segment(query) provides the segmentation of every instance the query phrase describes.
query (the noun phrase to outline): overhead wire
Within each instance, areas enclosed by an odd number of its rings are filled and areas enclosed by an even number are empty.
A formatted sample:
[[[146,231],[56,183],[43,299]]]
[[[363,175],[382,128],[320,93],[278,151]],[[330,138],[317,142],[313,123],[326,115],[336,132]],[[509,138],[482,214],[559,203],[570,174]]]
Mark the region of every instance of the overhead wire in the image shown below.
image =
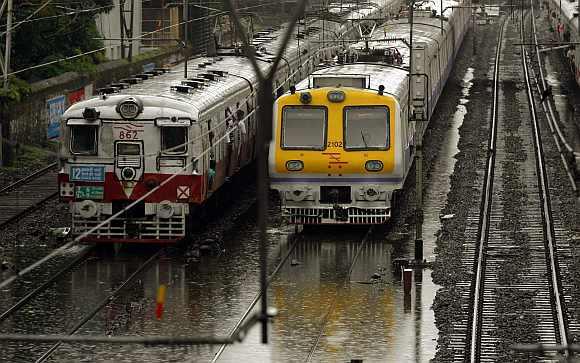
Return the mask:
[[[65,13],[37,18],[30,19],[30,16],[25,19],[14,24],[11,30],[13,30],[17,27],[23,24],[35,22],[49,19],[53,19],[61,17],[77,15],[79,14],[93,12],[104,9],[111,8],[111,6],[104,6],[100,7],[87,9],[83,9],[74,11],[70,11]],[[0,36],[4,36],[7,31],[3,31]],[[1,28],[6,28],[8,25],[0,25]]]
[[[41,68],[50,65],[61,62],[70,60],[87,55],[103,51],[107,49],[113,48],[117,45],[108,45],[100,48],[85,52],[72,56],[67,57],[33,66],[28,67],[8,73],[7,76],[11,76],[35,69]],[[189,23],[213,18],[222,15],[230,13],[226,11],[223,11],[218,13],[197,18],[182,22],[165,27],[143,34],[138,37],[132,39],[135,40],[144,40],[143,36],[144,37],[150,35],[175,27],[185,24]],[[281,3],[274,0],[274,2],[267,3],[248,7],[240,8],[240,10],[246,10],[250,9],[263,7]]]

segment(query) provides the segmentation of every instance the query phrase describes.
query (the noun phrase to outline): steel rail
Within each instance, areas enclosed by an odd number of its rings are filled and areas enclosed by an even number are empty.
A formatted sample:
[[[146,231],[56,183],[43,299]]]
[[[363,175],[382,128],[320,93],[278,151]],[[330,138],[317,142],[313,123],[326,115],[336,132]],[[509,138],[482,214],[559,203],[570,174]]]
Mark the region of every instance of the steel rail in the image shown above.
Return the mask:
[[[0,323],[7,319],[11,314],[19,309],[31,299],[36,296],[41,292],[45,290],[48,286],[54,282],[61,276],[72,269],[85,259],[89,254],[91,252],[94,250],[95,246],[84,246],[82,250],[79,255],[63,268],[59,271],[53,275],[46,281],[36,288],[27,294],[16,303],[2,313],[0,315]]]
[[[7,186],[0,189],[0,195],[5,193],[23,184],[24,184],[30,180],[42,175],[51,170],[57,166],[57,165],[56,161],[38,170],[33,173],[26,176],[12,183]]]
[[[521,49],[522,61],[528,99],[530,107],[531,120],[533,128],[534,145],[540,190],[541,204],[544,233],[547,250],[547,257],[549,262],[551,286],[555,304],[557,327],[560,339],[560,345],[568,346],[568,332],[565,311],[564,302],[561,298],[559,266],[556,254],[556,246],[554,226],[549,191],[548,187],[549,183],[544,160],[543,149],[539,122],[537,118],[537,112],[534,100],[534,96],[529,75],[528,61],[525,47],[522,44]],[[522,41],[524,36],[524,23],[523,18],[520,26]],[[565,351],[563,355],[568,356],[568,351]]]
[[[252,311],[265,292],[265,290],[261,288],[252,301],[248,307],[244,312],[241,317],[230,331],[227,336],[230,338],[234,338],[242,325],[243,322],[245,321]],[[299,241],[295,237],[287,252],[270,275],[269,276],[266,283],[267,288],[277,275],[278,273],[285,264],[291,255]],[[218,360],[221,355],[225,350],[228,344],[223,343],[219,348],[211,362],[214,363]]]
[[[161,255],[165,248],[161,248],[150,257],[139,267],[120,285],[79,321],[68,333],[69,336],[76,334],[80,328],[81,328],[109,303],[114,300],[117,295],[138,276],[143,272]],[[39,358],[35,361],[38,363],[46,361],[59,347],[63,341],[59,341],[50,348]]]
[[[350,278],[355,265],[361,252],[373,230],[373,226],[371,226],[363,238],[360,245],[358,249],[350,264],[348,272],[344,279],[343,283],[337,286],[336,294],[324,317],[322,322],[318,333],[314,343],[311,348],[305,361],[307,362],[311,362],[315,352],[317,348],[324,333],[325,328],[329,320],[331,315],[335,308],[337,304],[339,294],[342,289],[350,282]]]
[[[570,169],[570,166],[566,157],[566,153],[574,158],[574,150],[566,140],[556,120],[551,102],[547,98],[542,104],[543,109],[553,138],[556,144],[561,159],[571,184],[573,190],[578,196],[578,188],[573,173]],[[542,89],[546,89],[546,83],[543,71],[543,65],[538,46],[538,40],[536,30],[535,15],[533,5],[532,8],[532,12],[531,21],[532,27],[531,31],[534,37],[534,43],[540,76],[540,79],[542,83]],[[541,94],[541,90],[535,73],[532,68],[532,73],[536,81],[536,88],[539,94]]]
[[[475,268],[475,278],[472,309],[473,313],[471,317],[471,336],[469,340],[469,362],[476,362],[478,357],[480,335],[479,334],[481,319],[481,312],[480,301],[482,300],[485,263],[485,255],[484,250],[488,241],[491,210],[491,203],[493,195],[493,183],[495,164],[498,115],[499,111],[498,104],[499,66],[503,37],[505,26],[507,19],[502,22],[498,38],[494,68],[493,102],[492,109],[491,132],[488,144],[488,156],[483,189],[483,194],[480,209],[480,216],[478,232],[478,248],[476,249]]]

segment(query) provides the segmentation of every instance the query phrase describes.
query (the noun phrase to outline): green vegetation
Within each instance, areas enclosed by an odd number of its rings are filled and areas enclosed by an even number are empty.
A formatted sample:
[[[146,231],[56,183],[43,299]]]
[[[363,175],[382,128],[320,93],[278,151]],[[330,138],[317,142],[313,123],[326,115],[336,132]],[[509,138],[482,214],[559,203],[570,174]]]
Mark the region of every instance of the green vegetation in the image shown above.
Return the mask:
[[[13,149],[14,156],[12,160],[10,160],[10,165],[2,168],[6,171],[17,171],[23,169],[27,169],[31,172],[46,165],[47,163],[56,159],[55,152],[48,149],[29,145],[19,145]]]
[[[95,14],[108,11],[112,8],[112,0],[89,0],[81,2],[77,0],[62,0],[57,3],[50,3],[32,16],[28,22],[19,24],[13,32],[12,42],[11,65],[11,70],[19,70],[84,53],[103,47],[102,41],[95,39],[99,37],[95,21]],[[97,52],[64,62],[60,62],[18,74],[18,78],[30,83],[35,81],[52,77],[69,71],[86,72],[94,72],[95,65],[105,60],[103,52]],[[14,1],[14,8],[13,27],[42,7],[41,3],[23,2]],[[11,85],[14,89],[7,93],[0,94],[0,97],[17,100],[26,92],[26,87],[14,79]],[[94,11],[78,13],[73,15],[63,15],[65,14],[88,9],[98,9]],[[6,25],[6,16],[1,19],[2,30]]]

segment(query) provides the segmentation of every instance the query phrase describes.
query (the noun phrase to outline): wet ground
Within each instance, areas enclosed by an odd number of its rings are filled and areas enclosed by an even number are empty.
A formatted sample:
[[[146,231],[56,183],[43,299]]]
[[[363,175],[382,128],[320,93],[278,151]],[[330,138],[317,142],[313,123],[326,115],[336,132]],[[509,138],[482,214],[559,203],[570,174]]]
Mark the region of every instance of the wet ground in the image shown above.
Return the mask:
[[[411,177],[399,211],[389,229],[375,236],[364,247],[349,279],[345,280],[349,264],[357,250],[364,231],[341,228],[310,229],[303,235],[309,242],[300,244],[291,257],[298,264],[285,266],[273,284],[269,301],[279,312],[271,331],[271,344],[266,346],[257,343],[257,329],[252,330],[245,343],[226,349],[219,361],[247,360],[256,361],[339,361],[353,359],[377,360],[394,362],[411,361],[427,362],[434,357],[438,333],[432,308],[433,300],[439,287],[432,282],[430,269],[416,270],[410,295],[405,297],[398,270],[391,264],[395,258],[413,258],[413,232],[410,228],[413,218],[414,177]],[[78,334],[144,335],[227,335],[258,292],[257,232],[251,216],[239,222],[220,222],[233,226],[234,233],[216,236],[211,232],[201,239],[215,241],[201,258],[189,250],[163,258],[144,274],[127,292],[108,306],[80,330]],[[436,239],[440,226],[440,219],[449,189],[449,177],[454,168],[458,131],[468,110],[469,88],[474,69],[464,69],[441,99],[425,141],[425,257],[430,261],[434,260]],[[93,306],[131,271],[135,257],[122,254],[114,258],[84,264],[69,276],[63,290],[53,297],[66,302],[66,306]],[[91,345],[79,346],[63,345],[53,356],[53,361],[210,361],[218,349]],[[293,228],[286,228],[274,211],[274,224],[268,233],[271,250],[269,262],[273,266],[288,250],[288,237]],[[167,300],[163,320],[154,319],[157,286],[162,283],[168,285]],[[71,309],[67,318],[73,321],[81,309]],[[376,273],[381,275],[380,281],[371,282],[370,276]],[[464,47],[459,57],[470,51]]]
[[[417,270],[410,296],[405,298],[399,274],[392,263],[395,258],[413,258],[413,239],[414,177],[408,179],[407,193],[401,198],[401,206],[388,230],[376,235],[363,247],[350,277],[346,278],[348,267],[358,248],[364,231],[335,228],[307,231],[291,258],[297,263],[285,265],[273,283],[269,301],[280,313],[271,327],[271,345],[258,344],[258,329],[253,329],[244,343],[227,348],[218,361],[346,361],[350,359],[363,359],[367,361],[428,361],[435,356],[439,326],[444,334],[439,335],[439,344],[444,346],[454,296],[450,282],[457,278],[447,274],[456,255],[451,252],[461,239],[459,232],[465,216],[461,208],[471,196],[475,202],[479,196],[472,188],[478,166],[475,159],[486,131],[477,116],[485,114],[487,65],[472,63],[473,39],[470,34],[458,56],[459,60],[437,108],[425,141],[424,255],[430,262],[439,254],[435,272],[436,280],[443,288],[433,283],[431,269]],[[216,241],[200,256],[188,249],[167,256],[160,260],[122,295],[81,329],[80,334],[143,335],[224,335],[229,333],[258,291],[257,230],[251,213],[240,221],[235,218],[221,223],[232,227],[234,232],[204,236],[205,240]],[[131,271],[135,256],[121,254],[113,258],[85,264],[70,275],[60,292],[52,296],[73,307],[92,306]],[[132,361],[155,362],[178,361],[210,361],[218,349],[93,345],[76,346],[64,345],[53,355],[53,361]],[[274,265],[287,253],[291,228],[286,228],[274,210],[270,213],[275,222],[269,231],[270,266]],[[163,320],[154,319],[157,286],[162,283],[169,286]],[[493,28],[486,27],[478,33],[478,45],[490,45],[495,39]],[[438,319],[436,327],[432,303],[437,292]],[[79,309],[72,309],[61,316],[73,320]],[[441,239],[441,217],[447,214],[445,234]],[[27,229],[34,229],[34,222],[23,222]],[[370,276],[380,274],[380,281],[371,282]],[[448,202],[447,195],[450,189],[454,196]],[[14,243],[7,235],[3,243]],[[33,241],[34,233],[24,241]],[[444,350],[438,360],[445,360]],[[37,319],[28,317],[27,324]]]

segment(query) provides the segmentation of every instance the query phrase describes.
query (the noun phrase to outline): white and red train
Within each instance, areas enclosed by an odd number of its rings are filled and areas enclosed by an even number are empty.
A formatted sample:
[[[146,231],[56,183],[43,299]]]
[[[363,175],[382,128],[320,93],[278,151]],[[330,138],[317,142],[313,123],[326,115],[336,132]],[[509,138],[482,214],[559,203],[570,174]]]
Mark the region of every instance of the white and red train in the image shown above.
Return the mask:
[[[160,243],[176,242],[186,237],[195,221],[196,214],[226,182],[255,158],[254,140],[257,126],[254,118],[256,77],[248,59],[243,55],[227,52],[213,57],[203,57],[188,61],[188,78],[184,76],[184,64],[168,69],[158,69],[121,80],[102,89],[100,96],[74,104],[64,113],[61,124],[60,170],[58,179],[61,200],[70,203],[73,232],[87,241],[121,243],[127,242]],[[352,39],[358,32],[356,22],[337,23],[317,20],[298,27],[298,32],[288,44],[273,81],[278,92],[284,90],[313,71],[315,66],[334,55],[338,43],[322,44],[340,38]],[[268,73],[285,29],[259,32],[252,40],[261,72]],[[343,18],[358,19],[381,16],[387,0],[376,0],[361,7],[351,6],[333,11]]]

